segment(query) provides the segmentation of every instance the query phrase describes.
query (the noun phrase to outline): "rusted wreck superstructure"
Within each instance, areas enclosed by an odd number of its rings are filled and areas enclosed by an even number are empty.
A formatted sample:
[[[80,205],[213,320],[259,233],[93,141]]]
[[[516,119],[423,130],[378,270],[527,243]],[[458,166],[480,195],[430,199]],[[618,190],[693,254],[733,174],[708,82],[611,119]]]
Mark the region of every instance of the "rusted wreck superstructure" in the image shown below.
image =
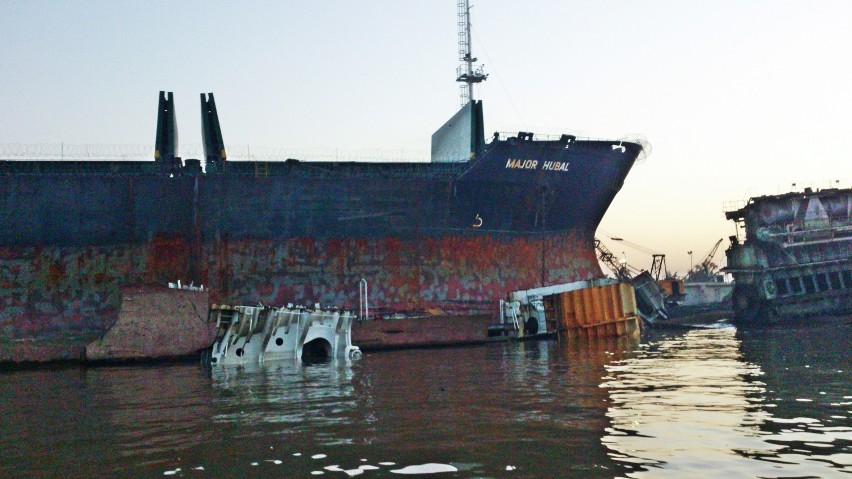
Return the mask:
[[[737,319],[746,322],[777,317],[817,316],[852,313],[852,189],[832,189],[816,190],[807,187],[803,192],[793,192],[779,195],[751,198],[744,207],[726,213],[726,218],[738,222],[738,232],[745,231],[744,241],[737,236],[731,236],[731,245],[727,251],[727,271],[733,275],[736,284],[733,294],[733,305]]]

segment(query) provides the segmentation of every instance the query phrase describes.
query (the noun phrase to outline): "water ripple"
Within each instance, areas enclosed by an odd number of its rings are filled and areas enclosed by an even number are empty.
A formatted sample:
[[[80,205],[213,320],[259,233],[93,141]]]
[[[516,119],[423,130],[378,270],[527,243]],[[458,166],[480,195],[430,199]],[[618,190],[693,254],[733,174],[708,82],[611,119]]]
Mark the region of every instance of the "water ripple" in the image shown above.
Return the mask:
[[[786,418],[777,416],[776,404],[767,401],[772,396],[766,382],[770,380],[759,365],[745,360],[744,347],[735,328],[698,329],[678,337],[662,338],[659,342],[646,344],[635,356],[607,367],[608,374],[601,386],[607,389],[612,404],[607,414],[612,424],[602,442],[610,448],[614,459],[641,466],[628,477],[659,477],[661,469],[669,477],[722,478],[727,477],[832,477],[852,472],[849,458],[852,430],[847,424],[827,427],[821,420],[807,417]]]

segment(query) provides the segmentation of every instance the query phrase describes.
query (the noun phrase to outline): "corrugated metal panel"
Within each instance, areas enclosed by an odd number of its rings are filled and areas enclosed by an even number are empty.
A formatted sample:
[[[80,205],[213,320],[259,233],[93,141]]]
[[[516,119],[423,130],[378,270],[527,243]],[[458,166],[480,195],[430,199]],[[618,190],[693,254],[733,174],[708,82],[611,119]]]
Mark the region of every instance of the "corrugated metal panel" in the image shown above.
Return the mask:
[[[554,304],[561,333],[570,338],[590,338],[638,334],[640,325],[634,291],[631,285],[626,283],[610,285],[593,287],[575,291],[571,291],[552,296],[550,300]]]

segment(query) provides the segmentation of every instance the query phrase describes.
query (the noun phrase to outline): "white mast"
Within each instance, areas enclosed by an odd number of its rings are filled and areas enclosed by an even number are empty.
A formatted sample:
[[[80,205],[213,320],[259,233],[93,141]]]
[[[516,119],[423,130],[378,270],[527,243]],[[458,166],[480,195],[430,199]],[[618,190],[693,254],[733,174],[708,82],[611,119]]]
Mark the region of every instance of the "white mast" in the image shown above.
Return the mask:
[[[462,63],[457,69],[457,82],[460,82],[460,102],[462,107],[475,99],[473,93],[473,84],[482,82],[486,79],[488,75],[484,73],[481,65],[474,67],[473,63],[478,60],[472,56],[471,47],[471,37],[470,8],[468,0],[459,0],[458,7],[458,19],[459,59]]]

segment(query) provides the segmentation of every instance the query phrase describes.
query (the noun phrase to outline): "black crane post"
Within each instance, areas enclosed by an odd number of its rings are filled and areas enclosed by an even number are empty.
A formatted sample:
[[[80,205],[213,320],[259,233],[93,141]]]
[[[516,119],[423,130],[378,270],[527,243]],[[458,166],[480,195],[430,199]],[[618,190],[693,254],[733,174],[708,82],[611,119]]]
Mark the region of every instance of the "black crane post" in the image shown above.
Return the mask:
[[[204,153],[206,164],[206,173],[214,173],[224,171],[227,157],[216,106],[213,93],[208,93],[206,97],[202,92],[201,98],[202,132]]]
[[[160,172],[166,174],[171,174],[180,170],[181,166],[181,159],[177,156],[178,152],[178,134],[173,94],[172,92],[159,91],[159,96],[158,117],[155,144],[155,162]]]

